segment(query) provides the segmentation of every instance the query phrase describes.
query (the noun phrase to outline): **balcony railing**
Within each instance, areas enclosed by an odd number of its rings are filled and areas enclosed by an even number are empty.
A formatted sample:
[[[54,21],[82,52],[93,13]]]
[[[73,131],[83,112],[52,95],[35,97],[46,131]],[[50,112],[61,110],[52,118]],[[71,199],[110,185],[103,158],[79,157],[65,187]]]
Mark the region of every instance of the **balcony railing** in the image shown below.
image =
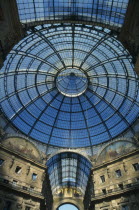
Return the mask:
[[[16,190],[19,191],[24,191],[29,192],[27,193],[34,195],[32,194],[37,195],[34,197],[39,196],[43,196],[41,192],[37,191],[32,188],[24,186],[14,182],[9,181],[8,179],[0,178],[0,184]]]
[[[113,189],[107,189],[106,187],[105,192],[103,189],[103,192],[99,193],[95,193],[92,195],[92,199],[98,199],[105,196],[106,197],[114,195],[112,194],[117,194],[122,193],[127,191],[136,190],[134,189],[139,189],[139,182],[133,182],[133,183],[122,185],[119,184],[119,187],[117,187]]]

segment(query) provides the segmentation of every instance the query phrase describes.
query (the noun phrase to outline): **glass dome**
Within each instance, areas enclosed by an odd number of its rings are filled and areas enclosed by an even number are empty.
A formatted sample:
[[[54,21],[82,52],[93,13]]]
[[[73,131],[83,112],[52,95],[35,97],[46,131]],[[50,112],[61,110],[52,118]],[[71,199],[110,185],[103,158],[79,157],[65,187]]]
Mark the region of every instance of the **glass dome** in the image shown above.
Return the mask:
[[[29,137],[54,146],[74,148],[79,147],[86,147],[105,142],[114,138],[130,127],[137,118],[139,113],[139,92],[137,76],[133,70],[132,59],[128,52],[117,39],[115,35],[109,30],[104,28],[91,26],[86,26],[75,24],[55,24],[51,25],[43,25],[30,29],[26,37],[17,44],[10,52],[1,71],[0,78],[0,86],[1,92],[0,99],[1,109],[9,121],[12,124]]]
[[[88,83],[87,76],[82,72],[81,71],[74,68],[69,68],[71,69],[66,69],[59,73],[56,79],[56,85],[59,91],[64,95],[70,97],[76,97],[82,94],[87,89]]]

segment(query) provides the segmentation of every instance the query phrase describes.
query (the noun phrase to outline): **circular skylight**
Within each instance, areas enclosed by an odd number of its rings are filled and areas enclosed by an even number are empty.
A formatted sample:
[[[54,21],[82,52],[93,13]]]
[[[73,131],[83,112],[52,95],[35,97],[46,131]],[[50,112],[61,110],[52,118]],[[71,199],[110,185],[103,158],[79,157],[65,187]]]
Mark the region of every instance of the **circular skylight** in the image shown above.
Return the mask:
[[[56,85],[59,91],[64,95],[70,97],[76,97],[82,94],[86,90],[88,85],[88,81],[86,75],[82,72],[81,71],[76,69],[70,68],[71,69],[66,69],[59,73],[56,79]]]
[[[9,121],[11,123],[27,136],[45,143],[56,146],[73,148],[76,147],[85,147],[95,145],[110,140],[119,135],[128,128],[137,119],[139,112],[139,92],[137,76],[133,70],[132,59],[128,52],[116,38],[116,37],[110,30],[99,27],[96,27],[70,24],[45,25],[37,27],[28,31],[27,36],[14,47],[9,54],[1,71],[0,78],[0,86],[1,92],[0,99],[1,109]]]

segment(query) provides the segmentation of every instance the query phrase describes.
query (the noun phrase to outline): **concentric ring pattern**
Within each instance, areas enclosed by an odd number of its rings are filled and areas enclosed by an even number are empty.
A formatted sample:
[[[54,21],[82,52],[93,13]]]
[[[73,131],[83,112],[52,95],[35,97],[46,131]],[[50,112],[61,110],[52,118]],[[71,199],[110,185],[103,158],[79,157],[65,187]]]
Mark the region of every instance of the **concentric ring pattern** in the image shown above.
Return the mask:
[[[70,69],[65,69],[64,71],[60,72],[56,78],[56,85],[59,91],[64,95],[70,97],[76,97],[82,94],[87,88],[88,84],[88,80],[85,74],[81,71],[77,69],[73,68],[68,68]]]
[[[130,127],[133,122],[137,119],[139,112],[139,93],[137,77],[133,70],[132,59],[130,55],[112,33],[108,29],[104,29],[100,27],[96,27],[68,24],[62,25],[57,24],[53,25],[46,25],[35,28],[29,31],[27,36],[15,46],[8,56],[0,75],[0,86],[1,90],[0,101],[2,110],[11,123],[28,136],[45,143],[56,146],[65,147],[87,147],[107,141],[117,136]],[[70,97],[63,94],[59,91],[56,85],[56,79],[60,72],[68,69],[77,69],[85,74],[88,81],[87,88],[81,95],[74,97]],[[76,75],[73,71],[71,76]]]

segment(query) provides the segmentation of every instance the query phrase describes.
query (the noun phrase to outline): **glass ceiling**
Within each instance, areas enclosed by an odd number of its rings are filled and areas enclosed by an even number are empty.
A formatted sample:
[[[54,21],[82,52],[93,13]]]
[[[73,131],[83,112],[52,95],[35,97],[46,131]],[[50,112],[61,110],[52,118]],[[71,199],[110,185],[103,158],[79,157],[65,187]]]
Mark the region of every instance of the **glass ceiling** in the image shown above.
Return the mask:
[[[0,99],[1,109],[9,121],[27,136],[45,143],[56,146],[73,148],[78,147],[86,147],[105,142],[114,138],[130,127],[133,122],[137,119],[139,112],[139,89],[138,78],[133,70],[132,59],[128,52],[116,38],[116,37],[110,30],[99,27],[97,27],[69,24],[57,24],[53,25],[45,25],[37,27],[28,31],[28,35],[13,48],[9,54],[1,71],[0,78],[0,86],[1,92]]]
[[[54,156],[47,161],[48,172],[51,186],[52,192],[53,194],[59,189],[63,187],[75,187],[79,189],[84,196],[86,188],[88,181],[88,179],[90,175],[91,167],[92,166],[90,162],[84,157],[76,153],[66,152],[62,152],[64,153],[60,153]]]
[[[68,68],[60,72],[56,78],[56,85],[59,91],[64,95],[70,97],[76,97],[82,94],[87,88],[88,84],[88,80],[86,75],[81,71],[75,68]]]
[[[129,0],[17,0],[17,3],[20,19],[22,23],[27,23],[36,21],[53,20],[64,20],[89,21],[97,23],[101,23],[119,27],[121,27],[124,21],[125,15],[127,9],[128,3]]]

